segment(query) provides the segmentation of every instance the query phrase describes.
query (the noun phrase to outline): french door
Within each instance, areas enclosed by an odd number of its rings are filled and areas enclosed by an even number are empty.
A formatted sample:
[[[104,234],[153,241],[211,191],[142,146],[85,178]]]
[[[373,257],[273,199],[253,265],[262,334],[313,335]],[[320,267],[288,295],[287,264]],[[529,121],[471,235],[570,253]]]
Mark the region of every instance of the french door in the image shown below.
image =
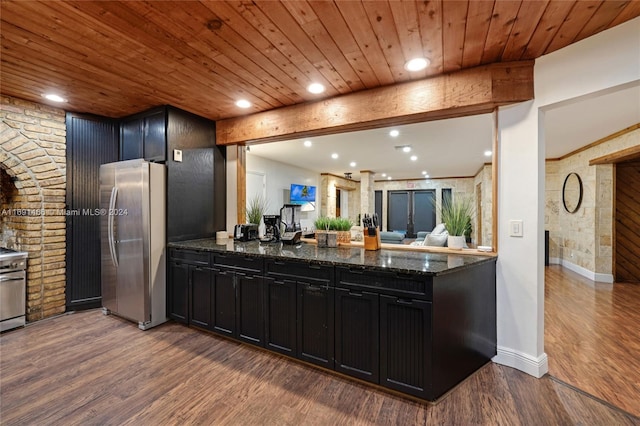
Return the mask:
[[[419,231],[430,231],[435,227],[436,217],[434,204],[435,198],[435,190],[403,190],[401,191],[388,191],[387,216],[388,224],[387,229],[391,231],[398,231],[405,232],[407,238],[414,238]]]

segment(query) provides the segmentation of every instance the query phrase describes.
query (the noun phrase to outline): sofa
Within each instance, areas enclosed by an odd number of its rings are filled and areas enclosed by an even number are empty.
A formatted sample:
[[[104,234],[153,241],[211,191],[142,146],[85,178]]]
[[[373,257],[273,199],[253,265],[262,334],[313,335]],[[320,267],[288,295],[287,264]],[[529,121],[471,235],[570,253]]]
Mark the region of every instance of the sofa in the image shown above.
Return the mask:
[[[403,244],[403,240],[405,239],[405,233],[397,231],[380,231],[380,237],[381,243],[394,244]]]

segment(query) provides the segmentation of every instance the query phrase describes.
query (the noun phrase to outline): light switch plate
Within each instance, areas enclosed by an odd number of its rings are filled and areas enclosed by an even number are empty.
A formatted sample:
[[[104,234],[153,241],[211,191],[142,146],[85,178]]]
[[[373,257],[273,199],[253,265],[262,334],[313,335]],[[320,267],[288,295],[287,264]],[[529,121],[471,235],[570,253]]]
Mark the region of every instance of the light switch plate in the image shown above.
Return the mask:
[[[182,150],[174,149],[173,152],[173,160],[176,162],[182,162]]]
[[[523,221],[521,220],[510,220],[509,224],[510,236],[515,237],[523,237]]]

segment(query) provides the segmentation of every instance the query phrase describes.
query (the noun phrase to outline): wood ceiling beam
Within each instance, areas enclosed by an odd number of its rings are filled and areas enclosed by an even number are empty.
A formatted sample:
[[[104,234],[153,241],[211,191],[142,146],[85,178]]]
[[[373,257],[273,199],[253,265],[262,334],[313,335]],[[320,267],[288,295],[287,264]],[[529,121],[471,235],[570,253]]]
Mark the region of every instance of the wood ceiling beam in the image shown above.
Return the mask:
[[[421,80],[372,89],[309,103],[295,105],[241,117],[219,120],[216,124],[216,145],[244,144],[248,142],[270,142],[350,131],[371,129],[392,125],[416,123],[492,112],[495,107],[530,100],[534,98],[533,73],[534,60],[487,65]]]

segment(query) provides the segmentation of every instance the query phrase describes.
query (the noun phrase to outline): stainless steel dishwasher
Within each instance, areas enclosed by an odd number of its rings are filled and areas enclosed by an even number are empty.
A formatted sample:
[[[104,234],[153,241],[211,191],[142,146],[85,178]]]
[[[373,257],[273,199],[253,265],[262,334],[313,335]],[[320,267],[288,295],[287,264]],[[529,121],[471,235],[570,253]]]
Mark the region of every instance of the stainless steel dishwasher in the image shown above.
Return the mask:
[[[10,249],[0,248],[0,331],[4,331],[25,325],[26,285],[26,266],[28,253],[15,251]]]

